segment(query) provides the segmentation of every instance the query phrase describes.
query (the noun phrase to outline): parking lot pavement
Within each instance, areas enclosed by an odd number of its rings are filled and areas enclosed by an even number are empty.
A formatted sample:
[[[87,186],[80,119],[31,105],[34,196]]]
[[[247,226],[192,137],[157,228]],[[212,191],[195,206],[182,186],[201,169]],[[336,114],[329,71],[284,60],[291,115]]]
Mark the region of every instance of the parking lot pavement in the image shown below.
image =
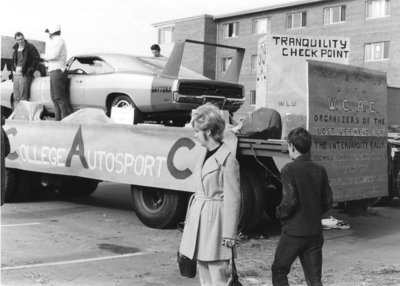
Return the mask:
[[[6,204],[2,207],[1,248],[1,285],[166,285],[198,285],[196,278],[188,280],[180,277],[175,258],[181,235],[177,229],[157,230],[146,227],[139,221],[131,209],[129,186],[107,183],[103,183],[92,197],[64,201],[55,194],[51,194],[39,200],[12,204]]]
[[[146,227],[140,222],[132,211],[129,186],[103,182],[91,197],[69,200],[61,200],[56,194],[50,193],[40,199],[4,205],[1,209],[2,216],[1,227],[1,285],[13,285],[17,286],[32,285],[107,285],[183,285],[199,285],[198,278],[193,279],[181,278],[176,263],[176,254],[182,233],[175,229],[159,230]],[[400,285],[400,218],[400,200],[396,199],[387,207],[372,208],[366,216],[351,217],[332,209],[326,216],[332,215],[338,219],[349,221],[351,228],[347,230],[334,229],[325,231],[323,278],[324,285],[333,286],[353,286]],[[249,237],[243,240],[238,249],[237,265],[241,281],[244,286],[271,286],[271,273],[270,268],[280,232],[280,226],[268,219],[264,219],[260,229],[264,236]],[[305,285],[301,265],[297,261],[293,266],[289,278],[291,285]]]

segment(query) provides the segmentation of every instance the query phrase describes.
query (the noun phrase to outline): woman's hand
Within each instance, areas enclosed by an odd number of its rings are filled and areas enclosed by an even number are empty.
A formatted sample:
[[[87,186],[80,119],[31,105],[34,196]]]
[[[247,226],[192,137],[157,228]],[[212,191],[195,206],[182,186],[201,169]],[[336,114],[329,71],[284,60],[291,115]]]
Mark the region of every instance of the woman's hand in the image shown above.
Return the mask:
[[[224,238],[222,242],[222,245],[227,246],[225,247],[232,248],[235,244],[235,239],[225,238]]]

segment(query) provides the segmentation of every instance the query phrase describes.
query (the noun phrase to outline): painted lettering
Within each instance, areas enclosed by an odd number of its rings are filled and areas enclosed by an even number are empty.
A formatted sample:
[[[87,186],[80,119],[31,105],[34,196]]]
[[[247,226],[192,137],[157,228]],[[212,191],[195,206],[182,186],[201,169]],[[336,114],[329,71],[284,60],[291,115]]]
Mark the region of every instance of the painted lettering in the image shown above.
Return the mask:
[[[65,163],[66,167],[71,167],[71,161],[73,156],[76,155],[78,156],[81,162],[83,167],[88,170],[88,164],[84,155],[84,142],[83,142],[81,126],[80,126],[75,136],[72,146],[68,155]]]
[[[180,170],[175,167],[173,160],[176,153],[180,148],[185,147],[189,149],[190,150],[194,148],[195,147],[195,143],[189,138],[184,137],[179,139],[174,143],[174,144],[170,150],[167,157],[167,167],[171,175],[175,178],[181,180],[183,180],[187,178],[192,174],[191,170],[187,168],[183,170]]]

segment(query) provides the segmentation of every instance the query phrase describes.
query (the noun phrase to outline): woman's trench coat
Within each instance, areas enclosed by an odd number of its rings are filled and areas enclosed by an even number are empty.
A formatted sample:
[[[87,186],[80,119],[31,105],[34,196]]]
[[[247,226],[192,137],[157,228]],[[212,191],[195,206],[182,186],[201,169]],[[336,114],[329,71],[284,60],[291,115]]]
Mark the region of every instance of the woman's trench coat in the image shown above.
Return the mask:
[[[229,260],[232,256],[230,248],[221,245],[223,238],[236,238],[239,219],[240,205],[240,179],[239,164],[227,145],[224,142],[221,147],[203,164],[206,155],[206,151],[200,157],[194,173],[194,181],[195,193],[190,203],[186,217],[184,230],[180,247],[179,252],[188,257],[203,261]]]

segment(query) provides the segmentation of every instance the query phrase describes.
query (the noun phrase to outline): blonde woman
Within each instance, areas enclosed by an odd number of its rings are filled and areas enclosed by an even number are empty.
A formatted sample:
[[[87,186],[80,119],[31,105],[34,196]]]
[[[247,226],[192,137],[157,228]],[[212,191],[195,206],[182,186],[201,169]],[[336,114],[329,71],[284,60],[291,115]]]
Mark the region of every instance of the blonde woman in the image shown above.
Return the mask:
[[[225,127],[225,122],[218,108],[209,104],[197,108],[193,115],[192,125],[195,133],[195,137],[205,149],[203,154],[199,158],[194,174],[194,183],[195,193],[192,197],[186,218],[184,230],[180,247],[180,253],[192,259],[196,259],[198,263],[200,285],[228,285],[230,276],[228,271],[229,261],[232,256],[231,248],[235,248],[235,240],[239,220],[240,202],[240,181],[239,164],[234,155],[223,141],[223,135]]]

